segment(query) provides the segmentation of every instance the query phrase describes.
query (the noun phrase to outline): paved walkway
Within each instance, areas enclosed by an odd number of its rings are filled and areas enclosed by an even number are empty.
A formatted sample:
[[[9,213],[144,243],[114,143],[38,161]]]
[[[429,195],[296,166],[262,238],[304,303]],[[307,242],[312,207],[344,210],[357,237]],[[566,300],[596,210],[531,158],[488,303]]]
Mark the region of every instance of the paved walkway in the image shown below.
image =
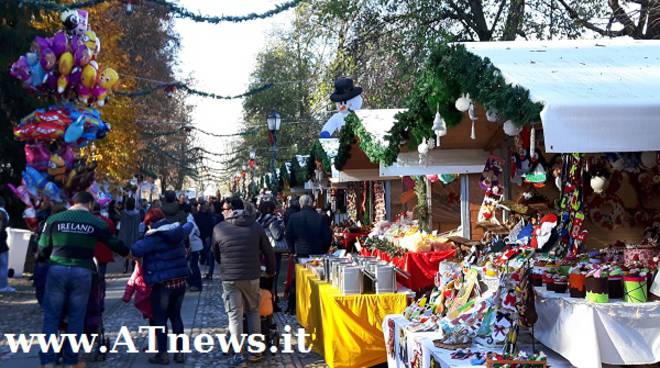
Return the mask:
[[[0,367],[7,368],[39,367],[38,348],[29,353],[11,354],[3,333],[40,333],[42,322],[41,310],[34,296],[34,290],[27,279],[13,279],[10,284],[18,289],[14,294],[0,294]],[[193,336],[203,333],[213,334],[226,332],[227,320],[222,301],[218,279],[211,281],[205,281],[204,290],[200,293],[187,292],[184,302],[182,312],[186,333]],[[141,351],[147,347],[146,334],[137,332],[138,326],[149,325],[131,304],[126,304],[121,301],[127,276],[120,273],[111,273],[108,278],[106,306],[104,317],[106,333],[112,344],[121,326],[127,326],[131,331],[132,337]],[[251,366],[258,367],[326,367],[321,356],[314,353],[273,354],[267,353],[263,361]],[[93,362],[91,356],[85,357],[89,367],[154,367],[147,362],[148,354],[142,352],[135,354],[120,353],[116,354],[108,354],[106,362]],[[218,350],[207,354],[195,353],[188,354],[184,367],[229,367],[228,358]],[[281,332],[284,325],[291,325],[294,330],[298,328],[295,318],[279,312],[275,317]]]

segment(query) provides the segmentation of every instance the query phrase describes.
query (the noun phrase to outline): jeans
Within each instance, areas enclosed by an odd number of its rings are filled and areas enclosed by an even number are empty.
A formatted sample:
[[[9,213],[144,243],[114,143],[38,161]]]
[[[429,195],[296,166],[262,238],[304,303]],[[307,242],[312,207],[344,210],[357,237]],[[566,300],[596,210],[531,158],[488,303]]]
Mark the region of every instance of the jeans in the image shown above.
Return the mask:
[[[260,296],[259,279],[254,280],[222,281],[223,295],[222,295],[225,308],[229,321],[229,330],[232,336],[236,336],[240,341],[240,337],[243,333],[243,318],[244,312],[247,316],[248,334],[260,334],[261,330],[260,315],[259,310]]]
[[[163,326],[166,331],[157,330],[156,335],[157,345],[159,353],[167,353],[167,334],[169,330],[167,323],[168,319],[171,324],[173,333],[178,334],[183,334],[184,328],[181,313],[181,309],[186,291],[185,287],[174,289],[167,288],[162,284],[157,284],[153,286],[150,297],[153,311],[153,326]],[[177,339],[177,347],[180,351],[182,348],[180,339]]]
[[[202,285],[201,273],[199,265],[199,259],[201,251],[196,251],[194,252],[190,252],[188,258],[188,264],[191,272],[188,278],[188,284],[192,287],[198,287],[201,291]]]
[[[0,253],[0,289],[6,288],[8,285],[8,261],[9,251],[5,251],[5,252]]]
[[[213,247],[210,245],[209,246],[205,248],[206,252],[206,261],[207,259],[208,269],[207,274],[212,276],[214,274],[215,264],[215,260],[214,256]],[[211,241],[212,240],[208,239],[207,240],[209,245]]]
[[[48,270],[43,305],[44,312],[43,331],[47,339],[50,334],[57,334],[63,316],[63,310],[67,311],[67,333],[76,334],[79,338],[83,331],[84,323],[91,285],[92,271],[85,268],[54,265],[50,265]],[[72,352],[67,339],[63,351],[63,361],[65,365],[74,365],[78,363],[78,354]],[[56,354],[50,349],[40,353],[41,364],[45,365],[56,362]]]

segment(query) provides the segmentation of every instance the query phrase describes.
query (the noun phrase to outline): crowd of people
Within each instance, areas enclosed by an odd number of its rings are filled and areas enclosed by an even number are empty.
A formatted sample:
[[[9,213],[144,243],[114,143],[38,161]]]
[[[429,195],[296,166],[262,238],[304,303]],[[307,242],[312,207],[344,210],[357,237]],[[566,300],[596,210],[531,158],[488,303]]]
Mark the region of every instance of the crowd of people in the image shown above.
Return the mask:
[[[124,274],[132,271],[122,300],[132,302],[151,326],[163,326],[165,331],[156,330],[158,353],[148,359],[151,364],[167,365],[170,361],[167,343],[168,321],[173,333],[182,334],[184,330],[181,309],[186,292],[199,292],[204,287],[216,287],[213,283],[203,284],[202,279],[213,280],[216,262],[230,334],[238,336],[244,333],[244,321],[249,334],[261,334],[260,311],[266,303],[271,311],[279,311],[278,294],[282,289],[282,260],[287,258],[290,272],[297,259],[330,251],[331,237],[331,218],[318,212],[311,196],[289,197],[286,204],[279,204],[273,197],[265,196],[249,201],[238,198],[214,199],[191,199],[167,190],[161,198],[150,203],[130,197],[115,201],[102,208],[88,192],[80,192],[73,197],[73,205],[67,209],[62,204],[46,203],[38,213],[41,220],[34,277],[37,298],[43,310],[43,334],[64,332],[77,335],[102,331],[107,265],[115,261],[114,253],[122,257]],[[41,352],[41,366],[53,367],[60,358],[65,366],[82,366],[77,355],[67,345],[59,358],[53,351]],[[0,267],[5,263],[6,233],[4,229],[8,216],[0,204]],[[232,358],[235,366],[262,359],[261,355],[236,352]],[[295,313],[295,283],[289,276],[287,313]],[[175,363],[184,363],[185,355],[178,353],[173,356]],[[0,289],[8,286],[0,276]]]

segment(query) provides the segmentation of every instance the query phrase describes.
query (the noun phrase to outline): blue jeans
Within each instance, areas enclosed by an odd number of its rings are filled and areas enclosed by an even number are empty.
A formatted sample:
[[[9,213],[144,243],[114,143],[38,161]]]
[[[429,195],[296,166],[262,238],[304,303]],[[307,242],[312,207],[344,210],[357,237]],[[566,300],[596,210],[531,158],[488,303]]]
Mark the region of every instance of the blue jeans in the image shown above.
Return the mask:
[[[9,253],[10,252],[7,251],[0,253],[0,289],[5,288],[8,286],[8,259]]]
[[[49,335],[56,334],[63,317],[63,312],[66,311],[67,323],[67,333],[76,334],[79,338],[82,334],[91,285],[92,271],[86,268],[51,265],[48,270],[44,298],[44,306],[43,332],[48,340]],[[64,365],[74,365],[78,363],[78,354],[72,352],[67,340],[63,349]],[[40,352],[41,365],[45,365],[56,362],[56,353],[50,348],[47,352]]]
[[[188,284],[192,287],[198,287],[201,291],[202,285],[201,273],[199,265],[199,260],[201,251],[196,251],[194,252],[190,252],[188,258],[188,262],[191,273],[188,279]]]
[[[172,332],[175,334],[183,334],[184,327],[181,315],[181,309],[186,290],[185,288],[169,289],[162,284],[157,284],[153,286],[150,296],[153,312],[153,326],[164,326],[165,332],[158,330],[156,332],[157,345],[159,353],[167,353],[167,338],[168,328],[167,321],[169,320],[172,326]],[[177,349],[182,350],[181,340],[177,338]]]

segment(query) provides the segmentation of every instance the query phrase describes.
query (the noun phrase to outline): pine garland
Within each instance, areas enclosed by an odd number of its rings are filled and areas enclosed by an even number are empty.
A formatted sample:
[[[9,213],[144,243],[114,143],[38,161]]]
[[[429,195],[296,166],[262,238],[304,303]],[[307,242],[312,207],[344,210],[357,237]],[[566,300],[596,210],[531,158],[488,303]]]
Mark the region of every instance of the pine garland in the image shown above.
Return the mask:
[[[307,179],[314,177],[316,168],[316,161],[321,162],[323,170],[327,173],[331,172],[331,163],[330,159],[318,140],[316,140],[313,145],[310,151],[309,156],[310,156],[307,162]]]
[[[539,121],[542,104],[530,101],[529,91],[520,86],[506,83],[500,72],[488,58],[482,58],[469,52],[464,46],[459,44],[451,45],[440,43],[433,51],[424,71],[407,99],[406,105],[407,111],[398,114],[394,125],[386,137],[389,145],[378,158],[388,165],[395,163],[401,143],[407,140],[410,148],[415,149],[423,139],[433,137],[432,123],[437,108],[450,129],[461,121],[463,114],[454,108],[455,100],[467,92],[473,100],[487,109],[495,109],[503,119],[511,120],[520,125]]]
[[[190,19],[196,22],[203,22],[215,24],[226,22],[238,23],[248,21],[260,19],[266,19],[283,12],[296,7],[305,0],[292,0],[275,6],[274,8],[262,13],[251,13],[246,15],[236,16],[211,16],[198,14],[186,9],[166,0],[140,0],[165,7],[169,13],[171,13],[180,18],[185,18]],[[53,1],[43,0],[19,0],[19,5],[26,5],[34,8],[53,11],[65,11],[71,9],[76,9],[92,7],[104,3],[117,1],[115,0],[88,0],[76,3],[66,4],[61,4]]]
[[[354,112],[350,112],[346,118],[345,123],[340,132],[340,144],[335,162],[335,166],[338,170],[342,169],[346,162],[350,157],[350,149],[353,144],[359,141],[360,147],[369,159],[375,163],[379,162],[384,156],[387,148],[382,146],[374,140],[370,133],[364,127],[359,118]]]
[[[272,88],[273,84],[270,83],[247,91],[241,94],[233,96],[224,96],[209,92],[202,91],[192,88],[181,82],[175,82],[169,83],[160,84],[156,86],[134,91],[116,91],[115,94],[127,97],[140,97],[149,95],[157,91],[163,90],[168,91],[172,91],[175,89],[180,89],[186,92],[186,93],[203,97],[224,100],[238,99],[248,97],[263,92]]]

